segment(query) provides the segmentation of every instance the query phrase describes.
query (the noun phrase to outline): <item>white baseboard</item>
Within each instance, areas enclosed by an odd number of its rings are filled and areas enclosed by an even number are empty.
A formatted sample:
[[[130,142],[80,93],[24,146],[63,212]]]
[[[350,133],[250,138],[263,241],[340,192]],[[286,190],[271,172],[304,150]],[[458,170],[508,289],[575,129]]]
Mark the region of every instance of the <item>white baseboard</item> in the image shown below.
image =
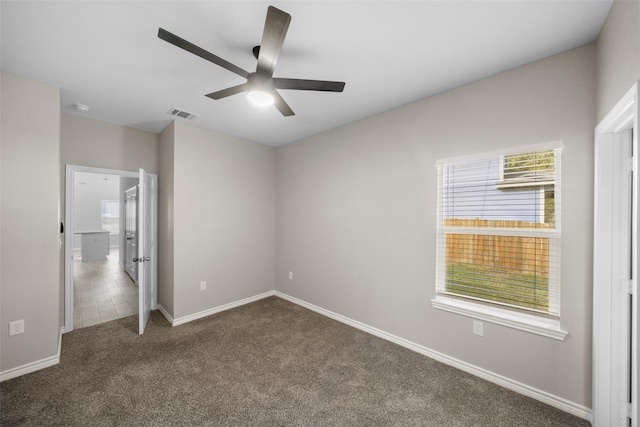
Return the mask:
[[[161,312],[173,326],[177,326],[183,324],[224,311],[244,305],[275,295],[275,291],[269,291],[264,293],[226,304],[189,315],[174,319],[158,304],[158,308]]]
[[[159,304],[157,304],[157,308],[161,313],[167,320],[169,323],[173,325],[174,320],[173,318],[163,306]]]
[[[0,373],[0,382],[4,381],[24,375],[49,367],[54,366],[60,363],[62,339],[62,335],[64,331],[64,326],[60,330],[59,335],[57,355],[52,356],[33,362],[23,365],[1,372]]]
[[[563,398],[503,376],[436,351],[357,321],[314,305],[281,292],[275,291],[276,296],[348,325],[416,352],[501,386],[537,400],[591,422],[592,414],[591,409]]]

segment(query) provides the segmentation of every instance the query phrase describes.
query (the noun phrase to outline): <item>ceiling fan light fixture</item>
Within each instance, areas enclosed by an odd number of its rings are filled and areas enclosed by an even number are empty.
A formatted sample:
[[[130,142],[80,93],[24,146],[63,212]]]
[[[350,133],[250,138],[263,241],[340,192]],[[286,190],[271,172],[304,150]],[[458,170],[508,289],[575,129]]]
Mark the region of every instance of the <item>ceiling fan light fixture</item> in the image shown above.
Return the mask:
[[[247,92],[247,97],[250,101],[256,105],[263,107],[270,106],[274,104],[274,97],[269,93],[265,91],[261,90],[252,90]]]
[[[247,77],[247,98],[253,103],[261,107],[265,107],[273,105],[275,100],[274,97],[273,92],[275,88],[274,82],[270,76],[258,72],[254,73],[250,73]]]

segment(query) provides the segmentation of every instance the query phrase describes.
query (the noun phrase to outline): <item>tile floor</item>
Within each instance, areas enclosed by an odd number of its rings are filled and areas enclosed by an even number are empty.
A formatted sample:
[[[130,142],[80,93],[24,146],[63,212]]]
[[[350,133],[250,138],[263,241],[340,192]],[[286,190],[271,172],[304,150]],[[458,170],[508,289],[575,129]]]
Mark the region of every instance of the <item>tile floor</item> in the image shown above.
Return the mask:
[[[81,328],[133,315],[138,313],[138,288],[128,275],[123,271],[118,262],[118,250],[112,248],[106,259],[102,260],[82,262],[79,258],[79,251],[74,257],[74,328]]]

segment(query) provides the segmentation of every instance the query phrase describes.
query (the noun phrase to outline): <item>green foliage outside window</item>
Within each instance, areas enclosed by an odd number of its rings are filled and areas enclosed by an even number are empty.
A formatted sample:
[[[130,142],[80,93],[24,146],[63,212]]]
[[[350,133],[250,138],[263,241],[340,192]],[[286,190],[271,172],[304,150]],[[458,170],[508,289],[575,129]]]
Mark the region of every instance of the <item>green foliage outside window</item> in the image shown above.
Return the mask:
[[[544,171],[555,172],[555,158],[553,150],[544,150],[542,151],[531,152],[505,156],[504,174],[506,179],[509,175],[516,174],[520,174],[531,171]]]

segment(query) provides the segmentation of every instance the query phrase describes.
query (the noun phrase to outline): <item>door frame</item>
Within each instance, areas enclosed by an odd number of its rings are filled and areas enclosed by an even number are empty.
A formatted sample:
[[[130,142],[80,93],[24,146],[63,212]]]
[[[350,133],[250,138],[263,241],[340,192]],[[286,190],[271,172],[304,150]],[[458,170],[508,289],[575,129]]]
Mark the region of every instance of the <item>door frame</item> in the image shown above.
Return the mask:
[[[594,259],[593,282],[593,397],[592,422],[594,426],[627,426],[630,417],[632,427],[638,427],[638,385],[640,378],[638,374],[638,310],[637,279],[639,260],[638,255],[638,202],[640,193],[638,183],[638,154],[639,84],[635,83],[632,87],[595,129],[594,190]],[[618,185],[621,173],[625,169],[634,173],[631,183],[632,190],[627,196],[621,195]],[[631,142],[633,157],[629,160],[623,160],[618,139],[628,134],[633,128]],[[631,280],[622,277],[619,264],[614,263],[623,255],[630,256]],[[617,219],[621,208],[631,207],[630,219],[625,225]],[[632,403],[626,403],[621,395],[627,389]],[[631,248],[622,246],[621,242],[627,241],[631,233]]]
[[[75,165],[66,164],[65,177],[65,211],[64,234],[65,249],[64,276],[65,289],[64,306],[64,322],[63,333],[71,332],[74,329],[73,324],[73,277],[74,273],[73,250],[74,222],[74,205],[75,201],[74,176],[75,172],[83,172],[110,175],[116,175],[122,177],[139,178],[139,172]],[[157,283],[154,283],[154,295],[157,295]],[[158,215],[156,210],[153,215]]]

